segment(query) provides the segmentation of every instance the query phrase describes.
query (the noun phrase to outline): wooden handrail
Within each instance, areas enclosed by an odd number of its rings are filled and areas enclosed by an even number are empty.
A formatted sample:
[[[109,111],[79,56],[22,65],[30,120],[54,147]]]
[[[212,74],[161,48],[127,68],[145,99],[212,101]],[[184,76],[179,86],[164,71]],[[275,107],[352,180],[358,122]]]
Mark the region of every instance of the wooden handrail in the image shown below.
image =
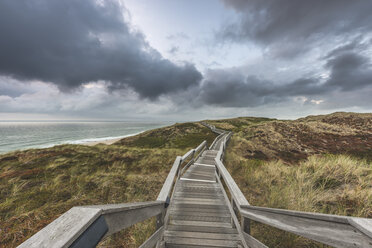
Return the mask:
[[[244,217],[272,226],[279,229],[290,232],[325,244],[337,247],[372,247],[372,220],[370,219],[333,215],[313,213],[278,209],[249,206],[241,206],[241,215]]]
[[[249,205],[249,204],[244,195],[239,188],[234,180],[221,161],[216,158],[215,159],[216,167],[220,176],[222,176],[223,179],[238,208],[239,208],[239,210],[242,205]]]
[[[162,201],[167,202],[165,201],[169,200],[169,196],[177,174],[181,163],[182,157],[178,156],[177,156],[176,160],[175,160],[171,169],[167,177],[159,194],[157,198],[158,201]]]
[[[74,207],[62,215],[23,243],[19,247],[23,248],[56,247],[94,247],[104,237],[128,227],[134,224],[160,214],[164,208],[164,202],[159,201],[153,202],[146,202],[122,204],[114,204],[91,206]]]
[[[171,190],[174,185],[175,181],[176,178],[179,173],[182,162],[186,161],[189,157],[194,157],[196,150],[201,151],[202,148],[206,146],[206,141],[204,141],[195,149],[191,149],[181,157],[179,155],[174,162],[172,167],[169,173],[157,198],[158,201],[163,201],[167,203],[169,202]]]

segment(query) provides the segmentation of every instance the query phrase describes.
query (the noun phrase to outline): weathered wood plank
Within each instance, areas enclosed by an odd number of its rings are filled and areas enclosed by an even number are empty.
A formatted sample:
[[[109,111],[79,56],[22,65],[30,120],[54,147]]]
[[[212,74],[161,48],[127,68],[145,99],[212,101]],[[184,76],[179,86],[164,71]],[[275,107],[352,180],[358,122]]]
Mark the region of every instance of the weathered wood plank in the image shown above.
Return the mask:
[[[196,221],[178,220],[170,220],[170,224],[174,225],[197,226],[201,226],[218,227],[232,227],[230,223],[212,222],[200,221]]]
[[[250,235],[244,232],[243,233],[244,237],[247,244],[250,248],[268,248],[268,247]]]
[[[41,230],[24,242],[18,247],[23,248],[38,248],[43,247],[47,248],[52,247],[68,247],[99,217],[102,211],[101,209],[88,208],[82,207],[73,207],[54,221]]]
[[[157,198],[158,201],[163,201],[165,202],[169,196],[174,182],[176,176],[181,162],[181,157],[179,156],[177,156],[176,160],[175,160],[169,173]]]
[[[195,152],[197,153],[201,151],[206,145],[207,143],[205,139],[196,149],[195,147]]]
[[[227,170],[221,161],[216,158],[215,161],[215,162],[220,174],[224,180],[229,190],[231,195],[233,196],[234,200],[238,206],[239,209],[241,205],[249,205],[249,204],[245,197],[239,188],[236,183]]]
[[[164,202],[148,202],[150,203],[145,203],[141,206],[136,206],[135,208],[131,207],[117,211],[111,208],[105,210],[103,215],[109,228],[108,232],[106,233],[105,237],[117,232],[139,222],[143,221],[151,217],[161,214],[164,209]]]
[[[239,240],[239,235],[235,234],[227,233],[205,233],[197,232],[179,231],[165,231],[164,236],[175,237],[194,238],[208,239],[227,240]]]
[[[156,244],[161,238],[164,232],[164,226],[162,226],[153,234],[141,245],[140,244],[139,248],[153,248]]]
[[[91,232],[86,232],[95,222],[101,215],[104,219],[94,227],[94,236],[101,235],[100,237],[109,235],[158,214],[162,212],[164,208],[164,202],[157,201],[155,202],[149,202],[122,204],[114,204],[90,206],[74,207],[61,216],[44,228],[20,245],[19,247],[29,248],[36,247],[68,247],[74,243],[78,239],[88,242]]]
[[[317,214],[308,213],[293,211],[274,209],[276,211],[267,211],[267,209],[260,209],[256,207],[254,208],[248,207],[250,208],[242,208],[241,211],[242,216],[286,231],[291,232],[304,237],[326,244],[337,247],[368,247],[372,246],[372,239],[348,223],[342,223],[339,216],[328,216]]]
[[[191,156],[193,156],[194,152],[195,154],[195,149],[192,149],[190,150],[182,156],[181,160],[182,162],[186,160]]]
[[[192,245],[196,245],[202,247],[206,247],[210,246],[217,247],[237,247],[237,246],[239,242],[238,241],[228,240],[224,240],[204,239],[200,239],[192,238],[194,239],[179,237],[170,237],[166,236],[164,238],[167,246],[168,243],[173,244]]]
[[[233,234],[237,234],[237,230],[231,227],[214,227],[198,226],[186,225],[188,226],[182,225],[169,225],[167,228],[167,230],[176,231],[186,231],[204,233],[218,233]]]

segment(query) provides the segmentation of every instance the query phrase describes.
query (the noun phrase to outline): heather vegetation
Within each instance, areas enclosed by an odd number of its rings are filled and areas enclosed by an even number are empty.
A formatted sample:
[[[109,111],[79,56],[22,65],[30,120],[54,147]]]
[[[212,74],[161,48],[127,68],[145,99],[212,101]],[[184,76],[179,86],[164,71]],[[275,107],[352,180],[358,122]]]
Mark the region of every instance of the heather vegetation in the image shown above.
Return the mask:
[[[225,159],[225,164],[247,199],[253,205],[294,210],[372,218],[372,114],[335,113],[330,115],[320,116],[312,116],[293,121],[271,120],[258,118],[254,121],[250,118],[241,118],[213,121],[208,121],[221,128],[229,129],[235,132],[230,141]],[[257,223],[252,223],[252,235],[262,241],[270,247],[328,247],[304,238]]]

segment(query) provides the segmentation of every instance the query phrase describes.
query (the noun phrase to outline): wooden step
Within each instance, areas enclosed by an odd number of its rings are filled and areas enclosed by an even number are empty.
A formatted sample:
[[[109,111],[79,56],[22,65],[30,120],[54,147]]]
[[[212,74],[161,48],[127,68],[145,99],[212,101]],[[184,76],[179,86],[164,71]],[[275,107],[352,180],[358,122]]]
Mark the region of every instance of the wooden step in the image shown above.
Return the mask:
[[[182,225],[169,225],[167,228],[167,230],[172,231],[186,231],[204,233],[219,233],[232,234],[236,234],[238,233],[237,230],[231,227],[218,227],[202,226]]]
[[[177,225],[192,226],[196,226],[213,227],[228,227],[226,228],[232,227],[231,223],[212,222],[202,221],[195,221],[189,220],[191,221],[185,220],[170,220],[169,225]]]
[[[170,215],[174,215],[178,214],[183,215],[200,216],[210,216],[227,217],[231,217],[231,215],[229,211],[212,211],[208,210],[202,211],[197,211],[197,209],[193,209],[189,211],[182,211],[182,213],[180,213],[181,211],[174,210],[170,209],[169,211]]]
[[[169,237],[177,237],[190,238],[207,239],[226,240],[233,240],[238,241],[240,238],[238,234],[224,233],[203,233],[199,232],[179,231],[170,231],[168,230],[164,232],[164,236]]]
[[[186,215],[180,213],[178,214],[173,214],[170,216],[170,220],[180,220],[195,221],[212,222],[231,223],[231,217],[214,216],[210,216]]]
[[[176,245],[187,245],[188,248],[191,244],[191,246],[208,247],[238,247],[238,241],[232,240],[226,240],[206,239],[189,238],[179,237],[173,237],[165,236],[164,238],[166,247],[180,247],[178,246],[173,246]]]

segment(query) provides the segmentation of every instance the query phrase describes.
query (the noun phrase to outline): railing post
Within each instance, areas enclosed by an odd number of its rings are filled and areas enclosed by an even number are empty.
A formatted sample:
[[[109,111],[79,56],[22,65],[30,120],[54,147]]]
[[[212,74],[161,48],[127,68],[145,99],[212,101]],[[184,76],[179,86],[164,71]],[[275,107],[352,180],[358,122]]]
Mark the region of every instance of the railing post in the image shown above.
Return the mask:
[[[242,216],[241,217],[241,227],[242,231],[243,231],[248,234],[250,234],[250,219],[246,218]]]
[[[181,170],[180,166],[182,163],[182,161],[183,163],[182,158],[179,163],[177,174],[177,180],[180,178],[182,169]]]

